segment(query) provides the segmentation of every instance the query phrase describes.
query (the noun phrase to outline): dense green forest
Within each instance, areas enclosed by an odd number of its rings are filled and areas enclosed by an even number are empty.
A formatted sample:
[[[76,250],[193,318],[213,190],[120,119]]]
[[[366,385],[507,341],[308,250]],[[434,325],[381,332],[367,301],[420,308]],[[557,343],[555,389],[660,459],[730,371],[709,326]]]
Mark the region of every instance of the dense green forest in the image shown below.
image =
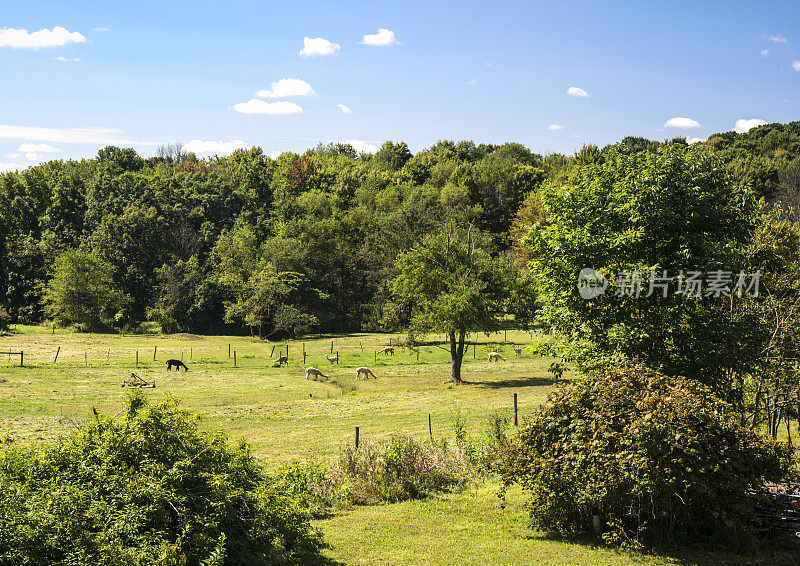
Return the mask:
[[[63,325],[134,330],[147,321],[157,321],[166,332],[252,331],[266,337],[321,331],[377,330],[397,320],[386,313],[399,254],[447,226],[473,225],[482,235],[487,253],[523,273],[530,256],[530,246],[519,244],[540,216],[542,189],[564,183],[584,165],[602,162],[607,156],[653,151],[666,144],[687,144],[683,138],[660,142],[628,137],[604,149],[588,145],[573,155],[538,155],[516,143],[496,145],[443,141],[413,155],[405,143],[386,142],[375,155],[359,154],[350,145],[321,145],[300,155],[286,152],[273,161],[258,148],[236,151],[230,156],[199,159],[175,146],[160,147],[156,157],[144,158],[131,149],[106,146],[92,160],[52,161],[19,172],[0,175],[0,320],[31,323],[52,320]],[[724,132],[699,143],[719,159],[737,184],[750,188],[766,200],[796,204],[800,177],[800,122],[760,126],[743,134]]]

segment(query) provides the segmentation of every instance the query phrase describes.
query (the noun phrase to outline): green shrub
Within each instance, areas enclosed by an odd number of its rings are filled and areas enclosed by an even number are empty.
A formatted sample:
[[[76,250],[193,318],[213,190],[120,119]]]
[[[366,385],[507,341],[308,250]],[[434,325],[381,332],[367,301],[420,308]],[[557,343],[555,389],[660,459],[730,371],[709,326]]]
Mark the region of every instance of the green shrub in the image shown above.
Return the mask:
[[[283,493],[279,484],[266,476],[243,443],[231,448],[224,436],[203,434],[197,430],[196,419],[171,400],[149,408],[139,396],[130,397],[125,415],[114,419],[99,419],[55,445],[0,448],[0,564],[126,565],[259,564],[291,563],[318,551],[321,540],[310,528],[309,515],[298,499]]]
[[[451,448],[430,443],[420,443],[408,437],[393,436],[389,442],[380,444],[364,443],[357,449],[349,446],[342,448],[338,463],[332,472],[332,480],[340,486],[340,492],[352,504],[370,504],[380,502],[393,502],[424,497],[438,491],[444,491],[465,485],[469,478],[469,462],[462,447],[457,444]]]
[[[781,444],[761,438],[733,423],[727,406],[715,398],[707,388],[692,381],[667,377],[639,366],[607,367],[596,370],[572,386],[564,386],[550,397],[540,412],[525,423],[499,465],[506,486],[519,482],[529,494],[532,524],[546,531],[570,536],[593,532],[593,514],[600,515],[606,540],[631,544],[665,544],[712,535],[726,535],[733,539],[745,532],[752,501],[748,494],[759,491],[766,482],[782,480],[793,468],[789,450]]]

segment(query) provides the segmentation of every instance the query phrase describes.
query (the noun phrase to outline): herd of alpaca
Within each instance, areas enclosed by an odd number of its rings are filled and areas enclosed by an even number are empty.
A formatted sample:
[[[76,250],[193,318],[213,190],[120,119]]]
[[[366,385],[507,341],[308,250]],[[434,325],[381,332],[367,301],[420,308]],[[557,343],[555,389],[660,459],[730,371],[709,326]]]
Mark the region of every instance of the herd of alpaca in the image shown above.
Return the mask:
[[[305,377],[309,380],[313,375],[315,382],[319,378],[329,379],[330,377],[314,367],[309,367],[305,369]],[[377,379],[377,377],[368,367],[358,367],[356,370],[356,380],[373,378]],[[166,361],[167,370],[171,370],[173,365],[178,372],[181,367],[188,372],[188,368],[181,360],[171,359]],[[506,361],[506,358],[499,353],[493,351],[488,353],[488,362]],[[274,366],[288,365],[288,355],[281,355],[272,361]],[[387,346],[375,352],[387,355],[394,355],[394,347]],[[325,357],[330,364],[339,363],[339,354],[332,355],[325,354]],[[512,345],[512,349],[517,357],[522,356],[522,348],[516,345]]]

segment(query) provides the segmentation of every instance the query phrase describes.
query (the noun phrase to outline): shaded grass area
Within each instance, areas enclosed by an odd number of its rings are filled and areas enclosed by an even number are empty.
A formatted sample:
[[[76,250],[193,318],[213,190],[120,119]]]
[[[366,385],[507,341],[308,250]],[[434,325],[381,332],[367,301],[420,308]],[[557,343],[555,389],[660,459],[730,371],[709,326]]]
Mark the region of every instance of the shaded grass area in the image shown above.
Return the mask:
[[[316,521],[316,526],[322,530],[330,547],[327,551],[328,558],[341,564],[356,565],[390,564],[395,565],[449,565],[453,564],[499,566],[542,565],[680,565],[713,566],[724,564],[743,566],[748,565],[797,564],[797,555],[779,552],[774,557],[766,554],[747,556],[731,554],[722,550],[684,549],[659,555],[629,553],[594,545],[591,541],[579,542],[552,539],[526,528],[527,515],[523,502],[523,495],[519,487],[508,490],[506,510],[499,508],[496,484],[489,483],[462,492],[443,495],[428,499],[378,506],[360,507],[328,519]]]

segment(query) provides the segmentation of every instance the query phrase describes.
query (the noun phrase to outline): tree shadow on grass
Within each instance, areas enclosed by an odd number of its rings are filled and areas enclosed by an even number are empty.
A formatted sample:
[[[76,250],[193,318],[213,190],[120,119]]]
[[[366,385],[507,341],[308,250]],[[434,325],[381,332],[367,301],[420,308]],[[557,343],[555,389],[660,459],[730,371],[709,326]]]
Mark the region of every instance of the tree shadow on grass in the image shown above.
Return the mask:
[[[546,378],[538,377],[522,377],[518,378],[511,378],[495,380],[477,381],[462,381],[467,385],[474,385],[489,389],[517,388],[524,387],[547,386],[551,386],[568,381],[563,379]]]
[[[668,559],[676,565],[687,566],[716,566],[723,564],[734,566],[769,566],[776,565],[797,566],[799,545],[779,541],[773,548],[764,540],[762,544],[748,552],[739,553],[727,547],[712,543],[705,544],[699,543],[681,546],[650,548],[639,551],[627,551],[619,549],[620,553],[643,558]],[[567,537],[533,531],[524,538],[531,539],[543,539],[577,545],[593,549],[615,549],[616,547],[606,545],[602,540],[588,536]]]

